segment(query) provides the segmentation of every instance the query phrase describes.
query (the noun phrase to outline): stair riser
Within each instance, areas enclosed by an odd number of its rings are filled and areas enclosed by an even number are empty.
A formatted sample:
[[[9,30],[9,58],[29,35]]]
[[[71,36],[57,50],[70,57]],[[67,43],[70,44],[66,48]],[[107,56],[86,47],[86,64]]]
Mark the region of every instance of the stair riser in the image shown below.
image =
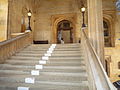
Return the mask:
[[[39,82],[40,81],[44,82],[48,81],[55,82],[65,82],[63,83],[67,82],[66,83],[70,82],[73,83],[71,82],[77,83],[81,83],[82,81],[86,81],[87,79],[88,78],[83,76],[81,77],[73,77],[69,76],[71,77],[67,76],[68,77],[64,76],[60,77],[61,76],[57,77],[59,76],[51,76],[45,77],[47,76],[43,76],[39,75],[41,76],[37,76],[23,75],[15,75],[8,77],[3,77],[5,76],[1,77],[0,76],[0,81],[5,82],[13,82],[18,83],[16,82],[23,83],[25,82],[25,78],[31,77],[29,78],[35,78],[36,83],[38,81]]]
[[[56,57],[50,57],[49,60],[69,60],[67,61],[72,60],[79,60],[79,61],[84,58],[78,57],[79,58],[75,57],[76,58],[71,57],[63,58],[62,56],[61,58],[59,57],[54,58]],[[31,57],[12,57],[11,60],[13,59],[14,60],[34,60],[32,61],[37,60],[41,60],[43,58]]]
[[[74,61],[76,60],[72,61],[74,60],[67,62],[69,61],[59,60],[49,60],[45,62],[47,63],[45,64],[61,64],[59,65],[64,64],[82,64],[86,63],[82,60],[80,60],[76,61],[78,60]],[[35,63],[36,64],[40,63],[39,62],[38,60],[34,60],[34,63],[33,61],[33,60],[23,60],[25,61],[21,60],[9,60],[5,62],[8,63],[31,63],[32,61],[33,65]],[[45,60],[40,60],[40,61],[44,61]]]
[[[23,86],[26,87],[30,87],[29,90],[89,90],[88,86],[81,84],[79,86],[75,86],[71,85],[70,87],[70,85],[66,87],[65,85],[54,85],[50,84],[52,85],[46,84],[28,84],[22,83],[18,83],[18,85],[14,83],[11,83],[10,85],[7,83],[0,83],[0,88],[1,86],[0,90],[17,90],[17,87]],[[7,84],[7,86],[4,85]]]
[[[88,76],[86,72],[86,67],[84,59],[84,57],[82,49],[79,44],[63,44],[57,45],[51,56],[47,62],[47,64],[43,65],[43,69],[39,70],[40,71],[40,75],[38,76],[32,76],[31,73],[32,70],[36,70],[35,65],[39,65],[39,62],[47,51],[48,49],[51,45],[49,44],[47,45],[32,45],[26,48],[19,53],[17,53],[8,60],[7,59],[6,64],[1,64],[0,67],[1,68],[0,73],[0,90],[17,90],[17,87],[21,86],[22,87],[30,87],[30,89],[28,90],[89,90],[88,85]],[[25,82],[25,78],[31,78],[34,77],[35,79],[35,84],[26,84]]]
[[[80,57],[84,55],[80,54],[50,54],[54,57],[65,57],[63,56],[72,57]],[[45,55],[43,54],[31,54],[19,53],[20,54],[16,54],[16,56],[20,56],[24,57],[22,56],[29,57],[27,56],[32,57],[40,57]]]
[[[46,64],[43,66],[71,66],[71,67],[74,66],[84,66],[86,65],[82,63],[72,64],[73,63],[69,64],[66,65],[66,62],[65,64],[61,63],[63,64],[56,64],[50,63],[52,64]],[[38,64],[40,63],[37,63],[33,62],[35,63],[27,62],[29,63],[19,62],[7,62],[7,64],[16,65],[27,65],[25,66],[29,65],[33,66]]]

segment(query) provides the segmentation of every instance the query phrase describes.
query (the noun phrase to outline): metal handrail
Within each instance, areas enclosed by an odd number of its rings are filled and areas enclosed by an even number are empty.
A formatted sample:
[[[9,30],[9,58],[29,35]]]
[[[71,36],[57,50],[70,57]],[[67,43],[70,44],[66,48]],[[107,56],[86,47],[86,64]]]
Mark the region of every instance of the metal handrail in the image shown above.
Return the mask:
[[[87,46],[89,50],[90,54],[93,54],[91,55],[93,60],[94,57],[96,59],[91,61],[95,64],[98,64],[94,66],[96,67],[92,68],[93,69],[94,69],[93,71],[92,69],[93,73],[93,74],[97,73],[95,74],[100,76],[97,76],[93,75],[94,77],[97,90],[117,90],[110,81],[107,75],[107,73],[106,73],[104,68],[98,55],[97,56],[97,51],[96,53],[95,49],[91,43],[84,30],[82,30],[82,34],[84,39],[86,40],[82,42],[86,42],[85,43]],[[101,72],[102,75],[100,75],[98,74]],[[96,69],[98,69],[99,67],[99,70],[95,70]],[[107,85],[104,85],[105,83]],[[93,67],[92,65],[91,67]],[[103,82],[104,84],[102,84]],[[99,71],[100,69],[100,72]]]

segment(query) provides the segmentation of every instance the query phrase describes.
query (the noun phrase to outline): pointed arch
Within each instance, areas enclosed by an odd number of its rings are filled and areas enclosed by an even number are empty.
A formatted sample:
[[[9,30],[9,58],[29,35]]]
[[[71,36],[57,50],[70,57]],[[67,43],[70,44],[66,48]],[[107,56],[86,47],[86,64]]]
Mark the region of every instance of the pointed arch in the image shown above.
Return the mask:
[[[74,33],[73,31],[74,35],[73,42],[76,42],[76,25],[75,27],[76,21],[76,17],[75,19],[76,15],[74,14],[62,14],[60,15],[56,15],[52,16],[52,29],[51,27],[52,31],[52,38],[51,36],[52,40],[52,43],[57,43],[57,27],[58,23],[64,20],[68,20],[68,21],[72,22],[74,30],[73,29]]]

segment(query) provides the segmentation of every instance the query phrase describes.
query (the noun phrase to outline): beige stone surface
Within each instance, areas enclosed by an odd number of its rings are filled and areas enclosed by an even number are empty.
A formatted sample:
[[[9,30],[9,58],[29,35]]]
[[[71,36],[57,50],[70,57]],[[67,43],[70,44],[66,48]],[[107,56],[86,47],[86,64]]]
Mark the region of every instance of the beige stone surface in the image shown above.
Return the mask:
[[[110,55],[111,57],[110,70],[110,78],[112,82],[116,81],[120,79],[118,76],[119,74],[120,76],[120,70],[118,68],[118,62],[120,62],[120,45],[115,46],[117,47],[111,48],[113,47],[109,48],[105,48],[105,55]]]
[[[27,29],[28,23],[28,19],[27,14],[28,10],[34,11],[32,9],[32,8],[34,4],[33,5],[33,0],[9,0],[9,14],[8,19],[9,17],[8,21],[9,25],[8,23],[9,27],[8,25],[8,32],[10,36],[12,33],[18,33],[22,32],[22,26],[21,26],[23,23],[24,22]],[[33,26],[33,18],[34,16],[32,11],[32,21],[31,19],[32,24],[30,25],[32,25],[32,29],[34,29]]]
[[[103,0],[104,17],[104,20],[107,20],[109,24],[109,26],[111,29],[111,33],[112,37],[111,35],[112,39],[111,38],[112,42],[112,46],[115,46],[113,47],[109,47],[107,48],[106,46],[105,51],[105,55],[107,55],[111,56],[110,69],[110,78],[112,82],[119,80],[120,80],[120,77],[117,76],[120,75],[120,70],[118,68],[118,62],[120,62],[120,39],[119,41],[120,37],[120,32],[119,34],[120,30],[120,17],[116,11],[115,4],[115,0]],[[108,2],[110,3],[107,3]]]
[[[8,0],[0,0],[0,42],[6,40],[7,38],[7,22],[8,8]]]
[[[34,40],[49,40],[49,43],[55,43],[57,38],[56,33],[57,23],[65,19],[68,20],[72,21],[72,22],[74,25],[74,42],[78,42],[79,38],[81,37],[80,30],[82,22],[82,16],[80,10],[81,5],[80,1],[79,3],[77,2],[81,0],[9,0],[9,5],[8,3],[9,9],[8,22],[8,35],[10,39],[10,37],[12,33],[20,33],[22,32],[21,27],[23,21],[24,21],[26,28],[28,24],[27,10],[25,9],[32,10],[32,21],[31,19],[32,25],[31,23],[32,29],[34,34],[33,35]],[[117,64],[119,60],[120,48],[120,16],[116,13],[115,6],[115,0],[102,0],[103,2],[103,16],[106,21],[107,19],[109,23],[111,28],[112,34],[111,32],[112,36],[113,46],[116,45],[115,47],[105,49],[105,54],[107,55],[111,55],[112,57],[111,65],[110,70],[111,70],[110,77],[112,81],[114,81],[120,79],[120,78],[117,77],[120,72],[120,70],[118,70],[118,66]],[[7,34],[6,33],[7,31],[2,29],[3,27],[4,29],[4,25],[0,25],[0,41],[2,38],[2,40],[6,38]],[[0,17],[1,19],[1,15],[3,16],[7,15],[5,14],[1,14],[1,7],[0,8]],[[0,2],[4,1],[8,1],[6,0],[0,0]],[[86,12],[86,17],[88,17]],[[6,17],[5,19],[7,20]],[[2,5],[4,5],[3,3]],[[1,2],[0,4],[1,5]]]
[[[52,0],[54,1],[50,0],[36,0],[35,3],[35,27],[34,36],[34,40],[49,40],[49,42],[53,42],[57,41],[52,39],[58,39],[53,35],[53,29],[54,27],[57,28],[52,24],[57,23],[56,24],[65,19],[66,19],[67,21],[69,16],[69,19],[76,18],[76,20],[72,21],[76,26],[74,27],[75,35],[77,35],[73,38],[77,40],[74,41],[77,42],[79,37],[80,37],[80,26],[79,26],[81,21],[81,17],[79,16],[80,14],[80,10],[78,9],[77,2],[76,0]],[[56,18],[59,19],[59,22],[56,23],[55,21]],[[76,16],[72,16],[70,17],[71,14],[76,14]],[[53,19],[52,17],[57,17]],[[53,36],[55,37],[55,38],[53,38]]]
[[[103,6],[103,10],[115,10],[115,4],[116,0],[102,0]]]

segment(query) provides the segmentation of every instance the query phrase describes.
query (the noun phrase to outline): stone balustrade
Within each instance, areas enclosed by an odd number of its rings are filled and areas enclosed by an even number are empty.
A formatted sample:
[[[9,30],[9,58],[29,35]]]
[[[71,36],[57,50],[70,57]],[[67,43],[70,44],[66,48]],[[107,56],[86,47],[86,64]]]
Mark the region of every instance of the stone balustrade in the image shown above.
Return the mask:
[[[90,85],[90,90],[117,90],[113,85],[109,79],[105,70],[101,62],[100,57],[99,57],[97,52],[96,51],[94,47],[91,43],[84,30],[83,28],[82,33],[82,39],[81,37],[82,41],[82,45],[84,49],[84,52],[86,56],[86,59],[87,69],[89,73],[88,73]]]
[[[21,35],[16,36],[16,37],[9,40],[8,40],[1,42],[0,43],[0,63],[4,63],[6,59],[10,57],[11,56],[25,47],[31,44],[32,42],[32,37],[31,32],[27,32]]]

